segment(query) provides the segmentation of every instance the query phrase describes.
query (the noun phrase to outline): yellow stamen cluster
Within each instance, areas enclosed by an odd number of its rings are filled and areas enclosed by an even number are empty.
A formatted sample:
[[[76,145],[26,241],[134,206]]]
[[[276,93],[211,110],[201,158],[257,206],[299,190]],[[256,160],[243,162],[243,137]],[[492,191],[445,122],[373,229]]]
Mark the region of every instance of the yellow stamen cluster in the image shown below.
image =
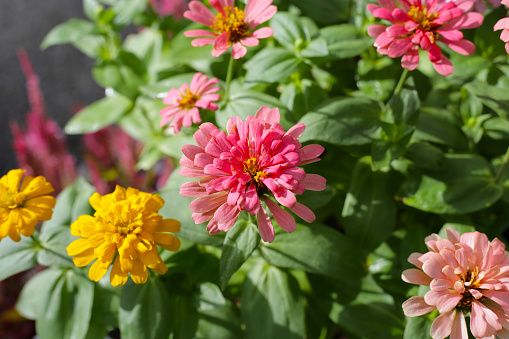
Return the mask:
[[[179,107],[187,110],[192,108],[195,107],[195,103],[199,100],[200,96],[192,93],[189,89],[185,89],[185,94],[182,95],[182,99],[180,100],[179,101]]]
[[[221,12],[216,15],[213,23],[210,27],[219,35],[224,32],[229,32],[229,42],[237,42],[245,36],[247,35],[248,27],[244,20],[245,14],[242,10],[235,6],[232,10],[232,6],[228,6],[223,8],[225,15]]]
[[[258,160],[255,158],[251,158],[245,161],[244,162],[244,171],[251,176],[251,182],[252,182],[256,183],[259,188],[262,184],[261,179],[267,177],[267,173],[259,168],[258,164]]]
[[[464,290],[462,294],[462,298],[458,304],[457,304],[456,308],[463,311],[470,311],[475,297],[471,294],[469,290],[474,289],[478,289],[481,284],[481,280],[484,278],[485,274],[483,271],[479,272],[479,269],[476,265],[475,268],[469,271],[465,274],[459,271],[455,273],[460,275]],[[478,300],[481,302],[487,298],[482,297]]]
[[[132,188],[124,189],[118,185],[113,193],[101,196],[96,192],[89,200],[91,205],[96,211],[94,216],[82,215],[71,225],[71,234],[82,237],[73,242],[67,247],[67,251],[70,256],[74,256],[73,260],[76,266],[81,267],[86,266],[96,259],[89,271],[89,278],[94,281],[101,279],[113,262],[110,277],[112,286],[124,285],[127,281],[129,273],[135,283],[145,283],[148,277],[147,267],[160,274],[164,274],[167,269],[159,254],[156,244],[170,251],[176,251],[180,246],[180,241],[172,234],[180,231],[180,222],[173,219],[164,219],[158,214],[158,210],[164,205],[164,201],[159,195],[144,193]]]
[[[416,23],[418,23],[420,28],[424,31],[429,31],[432,29],[431,24],[437,17],[438,19],[438,13],[428,13],[428,8],[424,5],[420,6],[411,6],[411,8],[408,14]]]
[[[36,226],[39,221],[45,221],[51,219],[54,207],[56,203],[55,198],[49,195],[54,190],[51,184],[42,176],[35,177],[27,176],[22,180],[25,171],[21,169],[16,169],[10,171],[0,179],[0,240],[8,236],[15,241],[21,241],[20,234],[27,236],[33,235]]]

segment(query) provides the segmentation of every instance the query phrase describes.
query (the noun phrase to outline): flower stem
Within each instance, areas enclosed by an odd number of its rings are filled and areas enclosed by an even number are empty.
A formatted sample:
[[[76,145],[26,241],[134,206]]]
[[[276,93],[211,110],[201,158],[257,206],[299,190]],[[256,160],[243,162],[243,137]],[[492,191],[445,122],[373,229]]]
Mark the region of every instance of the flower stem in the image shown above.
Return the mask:
[[[398,94],[401,91],[405,81],[408,75],[409,71],[408,69],[404,68],[400,78],[396,86],[394,91],[393,96]]]
[[[233,73],[233,68],[234,60],[233,56],[230,56],[230,59],[227,72],[225,90],[225,95],[224,99],[225,101],[229,101],[229,99],[230,85]]]
[[[503,173],[509,162],[509,148],[508,148],[504,157],[502,165],[500,167],[494,180],[494,183],[497,184],[501,178]]]
[[[38,247],[52,253],[53,254],[72,263],[73,266],[74,264],[73,260],[69,257],[68,256],[64,256],[63,254],[56,251],[43,245],[33,234],[31,237]]]

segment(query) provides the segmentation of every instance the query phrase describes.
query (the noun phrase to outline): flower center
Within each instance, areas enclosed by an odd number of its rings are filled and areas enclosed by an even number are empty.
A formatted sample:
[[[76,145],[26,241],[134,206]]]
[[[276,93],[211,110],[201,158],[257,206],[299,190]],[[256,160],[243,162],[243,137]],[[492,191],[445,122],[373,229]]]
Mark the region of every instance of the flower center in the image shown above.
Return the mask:
[[[179,107],[187,110],[192,108],[195,107],[195,103],[200,99],[199,95],[196,95],[192,93],[189,89],[186,89],[184,95],[183,93],[182,98],[183,99],[179,100]]]
[[[429,31],[433,28],[431,23],[438,17],[438,13],[434,13],[428,14],[428,8],[424,5],[420,6],[412,6],[408,14],[415,22],[419,24],[419,28],[424,31]]]
[[[484,272],[479,272],[477,265],[474,270],[468,271],[466,275],[461,274],[461,279],[464,285],[465,290],[462,294],[462,299],[458,303],[456,307],[457,309],[465,311],[471,311],[472,304],[475,298],[469,290],[475,290],[479,288],[481,281],[484,277]],[[483,296],[479,300],[480,303],[487,298]]]
[[[232,6],[228,6],[223,8],[225,15],[221,12],[216,15],[213,23],[210,27],[219,35],[224,32],[229,32],[229,42],[237,42],[245,36],[247,32],[248,27],[244,20],[245,14],[242,10],[235,6],[232,10]]]
[[[263,184],[260,179],[267,177],[267,173],[265,171],[261,170],[258,164],[258,160],[255,158],[251,158],[245,161],[244,162],[244,171],[251,176],[251,181],[252,183],[256,183],[257,187],[259,187],[263,185]]]
[[[14,209],[18,207],[23,205],[23,204],[26,199],[25,194],[17,192],[14,193],[8,190],[4,190],[4,195],[0,197],[0,207],[10,209]]]

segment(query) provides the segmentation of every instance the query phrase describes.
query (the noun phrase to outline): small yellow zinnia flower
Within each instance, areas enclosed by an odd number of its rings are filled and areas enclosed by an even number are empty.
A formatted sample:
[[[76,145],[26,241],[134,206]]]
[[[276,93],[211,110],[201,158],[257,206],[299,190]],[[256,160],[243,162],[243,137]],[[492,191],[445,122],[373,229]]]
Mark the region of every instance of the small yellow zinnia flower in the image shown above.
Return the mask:
[[[48,194],[54,191],[52,185],[42,176],[33,177],[28,175],[22,180],[25,170],[19,169],[9,170],[9,172],[0,178],[0,240],[9,236],[12,240],[17,242],[21,240],[20,234],[28,237],[33,235],[36,226],[39,221],[45,221],[50,220],[56,203],[56,199]]]
[[[180,246],[180,240],[172,234],[180,231],[180,222],[173,219],[164,219],[157,212],[164,205],[164,201],[159,195],[146,193],[132,188],[127,189],[117,186],[114,192],[103,196],[95,192],[88,201],[96,211],[94,216],[82,215],[71,225],[71,234],[83,237],[74,241],[67,247],[67,251],[70,256],[74,256],[73,260],[76,266],[83,267],[97,259],[89,269],[89,278],[94,281],[101,279],[113,261],[110,277],[111,285],[116,286],[124,285],[127,281],[129,272],[134,282],[138,284],[146,282],[148,275],[147,267],[160,274],[165,274],[167,268],[159,254],[156,244],[170,251],[177,251]]]

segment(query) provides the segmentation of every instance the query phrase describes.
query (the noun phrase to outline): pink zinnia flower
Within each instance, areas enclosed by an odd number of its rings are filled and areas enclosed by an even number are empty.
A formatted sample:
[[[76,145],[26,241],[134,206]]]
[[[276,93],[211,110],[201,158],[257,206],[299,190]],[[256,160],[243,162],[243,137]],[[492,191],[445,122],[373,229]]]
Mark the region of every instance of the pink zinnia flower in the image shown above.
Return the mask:
[[[500,38],[500,39],[506,43],[505,46],[507,53],[509,53],[509,17],[508,17],[501,19],[495,24],[494,28],[495,32],[497,30],[501,30],[502,28],[502,32]],[[509,0],[502,0],[501,3],[505,5],[505,6],[509,6]]]
[[[486,6],[485,0],[448,0],[454,2],[458,5],[464,2],[471,1],[475,2],[474,3],[472,10],[478,12],[483,13],[485,12],[487,7]],[[501,4],[501,0],[486,0],[488,2],[495,8],[500,6]]]
[[[221,88],[213,87],[219,83],[217,78],[209,79],[206,75],[202,75],[199,71],[193,77],[190,84],[184,83],[179,89],[173,88],[169,91],[167,96],[163,100],[163,104],[170,105],[159,112],[162,117],[161,127],[171,122],[170,126],[174,129],[175,133],[179,133],[182,126],[189,127],[193,123],[197,124],[201,122],[199,108],[203,108],[212,111],[218,110],[218,106],[214,101],[220,100],[220,95],[215,93]]]
[[[481,338],[491,337],[495,335],[506,338],[509,334],[509,258],[505,250],[505,246],[498,238],[490,242],[485,234],[477,232],[464,233],[461,237],[458,232],[451,228],[447,228],[447,239],[443,239],[434,234],[424,239],[430,251],[424,254],[416,253],[411,254],[408,261],[420,269],[406,269],[401,276],[404,281],[415,284],[429,286],[431,290],[423,297],[419,296],[412,297],[403,304],[404,314],[410,317],[419,316],[437,309],[441,315],[435,319],[431,328],[431,336],[436,339],[448,337],[462,339],[468,339],[465,316],[470,316],[470,329],[475,338]]]
[[[277,7],[271,4],[273,0],[248,0],[244,11],[233,5],[235,0],[209,0],[210,5],[218,12],[215,16],[202,2],[196,1],[191,1],[189,5],[190,10],[183,13],[184,17],[210,27],[212,31],[202,29],[187,31],[183,34],[187,37],[201,37],[192,41],[193,47],[199,47],[214,43],[214,47],[212,51],[212,55],[218,57],[232,46],[232,58],[237,59],[241,58],[246,54],[247,50],[245,46],[256,46],[260,43],[258,39],[269,37],[273,35],[273,30],[269,27],[265,27],[255,30],[255,27],[269,20],[277,11]]]
[[[187,9],[187,5],[188,1],[186,0],[149,0],[149,2],[154,9],[157,14],[162,17],[172,15],[177,19],[181,19],[185,10]]]
[[[449,59],[445,57],[436,42],[440,41],[458,53],[465,55],[470,55],[476,50],[472,42],[463,39],[463,33],[458,29],[474,28],[480,26],[483,21],[483,15],[476,12],[469,12],[473,5],[473,1],[465,1],[458,5],[453,2],[448,2],[444,0],[379,0],[380,6],[373,4],[368,4],[367,8],[374,16],[391,22],[392,26],[373,25],[369,27],[368,33],[371,37],[376,38],[375,43],[378,52],[393,58],[403,56],[401,62],[403,68],[414,70],[419,65],[419,47],[428,52],[428,56],[438,74],[447,75],[453,73],[453,66]]]
[[[279,109],[275,108],[261,107],[255,116],[248,116],[245,122],[240,117],[230,118],[227,124],[228,135],[210,123],[203,123],[193,137],[199,146],[189,145],[182,147],[184,155],[180,162],[183,166],[180,171],[180,175],[202,179],[183,184],[180,189],[180,194],[189,197],[199,197],[190,204],[192,216],[197,224],[209,221],[207,229],[211,234],[229,230],[234,224],[242,210],[257,216],[259,231],[264,241],[272,242],[275,236],[272,222],[260,201],[264,202],[281,228],[288,232],[293,232],[296,228],[296,223],[293,217],[270,198],[272,198],[309,223],[315,219],[314,213],[307,207],[297,202],[295,194],[301,194],[306,190],[325,190],[325,179],[318,175],[305,173],[299,166],[318,161],[318,157],[325,149],[319,145],[308,145],[302,148],[297,139],[304,131],[305,125],[299,123],[286,132],[279,123],[280,119]]]

